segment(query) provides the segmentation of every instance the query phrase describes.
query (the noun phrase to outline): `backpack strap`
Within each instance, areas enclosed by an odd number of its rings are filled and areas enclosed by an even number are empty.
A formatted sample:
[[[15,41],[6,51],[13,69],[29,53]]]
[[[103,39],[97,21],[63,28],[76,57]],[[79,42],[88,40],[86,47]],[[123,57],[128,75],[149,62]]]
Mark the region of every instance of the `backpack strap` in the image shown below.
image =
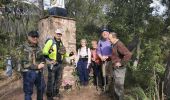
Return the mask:
[[[88,56],[88,52],[89,54],[88,49],[90,48],[86,48],[87,58]],[[81,48],[78,49],[79,57],[80,55]]]
[[[49,54],[53,51],[53,48],[52,48],[55,43],[56,45],[56,41],[52,38],[48,38],[45,42],[45,44],[50,40],[52,40],[52,45],[50,47],[49,52],[48,50]]]
[[[61,40],[60,45],[60,46],[64,46],[63,42]]]
[[[86,48],[87,58],[88,56],[88,49],[90,48]]]

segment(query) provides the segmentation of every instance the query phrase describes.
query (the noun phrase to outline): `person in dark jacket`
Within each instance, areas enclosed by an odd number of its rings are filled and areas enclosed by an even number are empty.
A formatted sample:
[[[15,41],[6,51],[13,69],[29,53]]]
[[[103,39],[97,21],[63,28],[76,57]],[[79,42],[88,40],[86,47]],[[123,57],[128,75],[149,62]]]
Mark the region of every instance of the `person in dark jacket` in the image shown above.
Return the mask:
[[[117,34],[115,32],[111,32],[109,35],[109,40],[111,41],[112,45],[112,57],[111,55],[112,62],[113,66],[112,64],[113,69],[114,89],[114,95],[115,99],[113,100],[123,100],[124,92],[124,84],[126,69],[127,62],[131,59],[132,54],[131,53],[121,41],[117,38]]]
[[[32,31],[28,33],[28,41],[22,45],[18,48],[17,49],[19,58],[18,56],[18,59],[19,69],[22,73],[23,77],[23,87],[25,98],[25,100],[32,100],[31,95],[32,97],[33,91],[33,87],[35,84],[37,91],[37,100],[43,100],[43,96],[45,89],[45,83],[44,78],[42,73],[42,69],[44,66],[44,64],[45,60],[43,56],[40,48],[38,44],[38,39],[39,35],[36,31]]]

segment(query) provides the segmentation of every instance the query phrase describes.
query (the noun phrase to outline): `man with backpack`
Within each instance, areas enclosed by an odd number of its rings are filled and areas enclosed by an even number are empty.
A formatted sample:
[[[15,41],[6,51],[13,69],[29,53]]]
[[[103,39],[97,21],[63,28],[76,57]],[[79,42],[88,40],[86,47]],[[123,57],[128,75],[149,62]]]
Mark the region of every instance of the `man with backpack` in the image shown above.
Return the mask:
[[[112,57],[111,55],[112,63],[112,67],[114,86],[114,100],[123,100],[124,92],[124,84],[126,69],[127,63],[131,58],[132,54],[121,41],[117,38],[117,34],[115,32],[111,32],[109,35],[109,40],[111,41],[112,45]]]
[[[47,91],[47,99],[50,100],[54,100],[55,98],[59,98],[62,96],[59,94],[59,90],[61,83],[62,73],[63,69],[62,64],[63,58],[66,53],[66,50],[61,40],[62,34],[61,30],[57,29],[55,32],[54,37],[53,39],[47,39],[47,40],[43,49],[43,54],[45,55],[48,67],[48,74]]]

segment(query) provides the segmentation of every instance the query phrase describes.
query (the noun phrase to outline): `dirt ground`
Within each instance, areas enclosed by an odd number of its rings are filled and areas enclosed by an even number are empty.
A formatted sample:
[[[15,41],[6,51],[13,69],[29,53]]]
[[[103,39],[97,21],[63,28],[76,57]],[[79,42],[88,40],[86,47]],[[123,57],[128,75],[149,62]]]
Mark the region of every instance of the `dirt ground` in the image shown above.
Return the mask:
[[[95,85],[94,87],[91,83],[89,86],[83,87],[68,91],[62,91],[61,93],[63,96],[63,98],[59,100],[110,100],[112,99],[108,96],[103,94],[99,94],[99,91],[96,90]],[[10,79],[7,78],[5,81],[5,79],[1,79],[0,82],[0,100],[24,100],[24,96],[22,87],[23,83],[22,85],[22,79],[18,79],[18,78],[13,77]],[[32,96],[32,100],[36,100],[36,91],[34,88],[34,92]],[[47,100],[46,97],[45,93],[44,96],[44,100]],[[47,78],[44,79],[47,81]]]
[[[63,98],[59,100],[111,100],[108,96],[104,95],[99,95],[99,94],[96,90],[94,86],[86,86],[88,87],[83,87],[80,89],[70,91],[66,91],[62,92],[63,96]],[[8,94],[3,96],[0,100],[24,100],[24,96],[23,93],[22,88],[18,88],[18,89],[11,91],[12,92]],[[35,90],[33,95],[33,97],[32,95],[33,100],[36,100],[36,92]],[[44,96],[44,100],[47,100],[45,94]]]
[[[76,88],[72,90],[66,91],[62,90],[61,94],[63,95],[63,98],[59,100],[112,100],[109,97],[109,96],[103,94],[99,94],[99,91],[96,90],[95,85],[94,87],[91,83],[89,86],[84,87]],[[24,95],[22,87],[23,86],[22,81],[22,79],[18,79],[20,80],[12,80],[8,82],[4,82],[2,79],[0,82],[1,85],[0,90],[0,100],[24,100]],[[34,88],[34,92],[32,96],[32,100],[36,100],[36,91]],[[44,96],[44,100],[47,100],[46,97],[45,93]],[[6,84],[2,86],[1,86],[3,82],[3,84]],[[45,78],[46,80],[47,82],[47,78]]]

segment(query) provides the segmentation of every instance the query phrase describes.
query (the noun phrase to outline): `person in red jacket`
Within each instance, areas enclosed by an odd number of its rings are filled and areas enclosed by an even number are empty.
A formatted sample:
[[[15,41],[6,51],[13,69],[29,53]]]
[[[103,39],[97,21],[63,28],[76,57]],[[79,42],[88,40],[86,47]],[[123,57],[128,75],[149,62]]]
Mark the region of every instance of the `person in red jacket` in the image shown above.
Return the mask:
[[[132,54],[131,53],[121,41],[117,38],[117,34],[115,32],[111,32],[109,35],[109,40],[111,41],[112,45],[112,55],[111,57],[113,65],[112,64],[113,68],[113,75],[114,83],[113,81],[114,85],[114,95],[115,99],[113,100],[123,100],[124,94],[124,84],[126,69],[127,62],[131,59]]]
[[[94,80],[94,85],[98,86],[97,87],[98,90],[99,85],[101,88],[102,84],[102,71],[101,64],[101,60],[97,53],[97,46],[98,44],[96,40],[92,40],[91,43],[92,47],[91,52],[91,66],[93,70]]]

